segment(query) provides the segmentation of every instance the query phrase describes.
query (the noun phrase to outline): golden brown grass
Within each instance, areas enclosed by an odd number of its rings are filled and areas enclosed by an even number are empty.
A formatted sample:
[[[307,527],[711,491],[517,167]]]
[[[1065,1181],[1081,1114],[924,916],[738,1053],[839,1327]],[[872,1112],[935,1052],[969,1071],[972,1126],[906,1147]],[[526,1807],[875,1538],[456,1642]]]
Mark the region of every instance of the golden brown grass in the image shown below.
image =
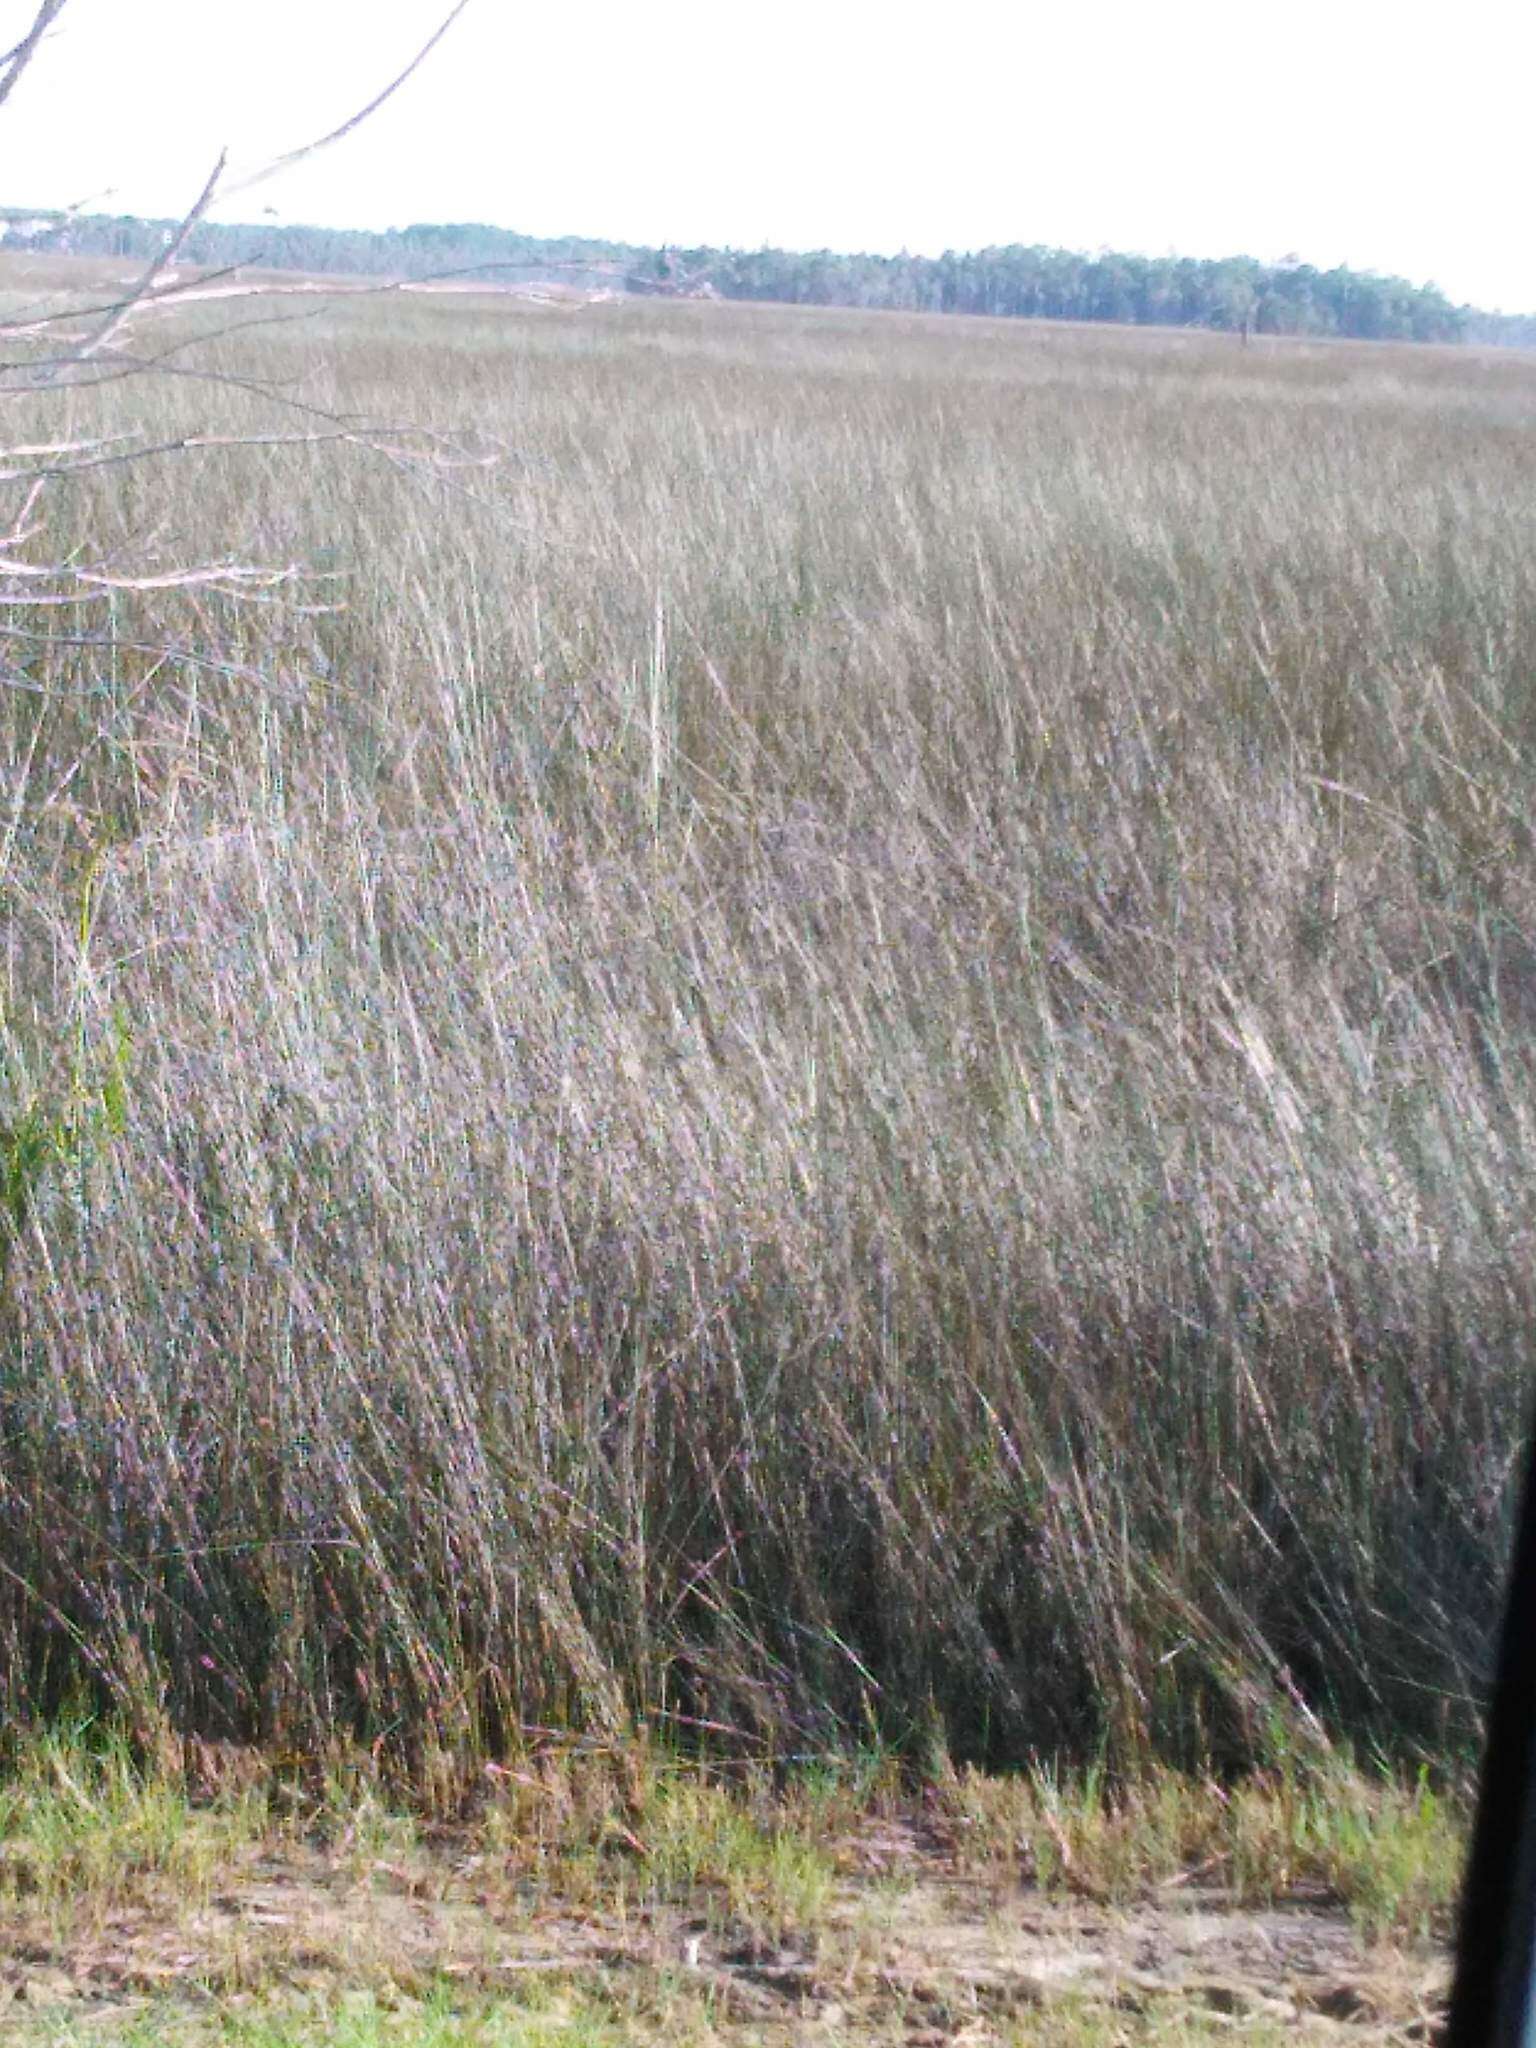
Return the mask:
[[[218,366],[355,420],[414,420],[497,460],[450,469],[361,445],[219,449],[100,470],[55,492],[49,534],[151,560],[303,561],[325,578],[260,601],[184,592],[3,617],[0,1044],[6,1241],[0,1381],[0,1660],[10,1713],[43,1719],[85,1687],[138,1725],[262,1739],[307,1755],[358,1740],[408,1774],[517,1753],[530,1723],[618,1738],[636,1715],[720,1748],[818,1754],[871,1729],[917,1753],[1233,1764],[1349,1734],[1403,1752],[1461,1755],[1469,1739],[1509,1522],[1509,1469],[1531,1380],[1532,676],[1536,676],[1535,365],[1516,357],[681,305],[548,309],[416,299],[295,306],[136,379],[39,401],[17,434],[292,430],[271,398],[180,372]]]

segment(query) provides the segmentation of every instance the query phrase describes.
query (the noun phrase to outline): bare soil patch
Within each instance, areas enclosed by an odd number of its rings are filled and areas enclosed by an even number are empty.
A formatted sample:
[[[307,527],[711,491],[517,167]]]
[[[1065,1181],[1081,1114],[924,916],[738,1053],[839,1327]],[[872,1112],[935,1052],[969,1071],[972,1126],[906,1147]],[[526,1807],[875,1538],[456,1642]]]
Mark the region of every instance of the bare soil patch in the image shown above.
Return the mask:
[[[1339,1908],[1302,1897],[1255,1909],[1196,1885],[1166,1886],[1120,1908],[1045,1896],[1025,1885],[960,1877],[910,1840],[883,1843],[879,1868],[848,1873],[815,1929],[769,1939],[708,1909],[633,1904],[620,1871],[590,1903],[506,1875],[493,1858],[440,1844],[400,1860],[360,1860],[313,1849],[261,1850],[195,1902],[158,1893],[64,1926],[16,1907],[0,1930],[0,2038],[33,2032],[40,2022],[125,2026],[165,2003],[221,2006],[297,1996],[530,1994],[563,1988],[662,2015],[680,2000],[707,2013],[712,2033],[985,2041],[1047,2023],[1057,2009],[1134,2034],[1174,2027],[1276,2027],[1332,2036],[1428,2038],[1447,1982],[1444,1954],[1432,1944],[1369,1945]]]

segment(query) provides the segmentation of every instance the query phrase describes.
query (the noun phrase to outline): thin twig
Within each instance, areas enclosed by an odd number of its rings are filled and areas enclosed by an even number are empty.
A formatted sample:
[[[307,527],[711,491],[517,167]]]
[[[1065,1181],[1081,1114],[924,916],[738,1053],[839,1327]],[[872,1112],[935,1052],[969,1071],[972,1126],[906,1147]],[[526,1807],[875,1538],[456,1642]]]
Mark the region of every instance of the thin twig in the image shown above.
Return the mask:
[[[30,30],[0,61],[4,69],[0,82],[0,104],[4,103],[32,60],[45,33],[64,7],[66,0],[43,0]]]
[[[410,79],[469,4],[469,0],[459,1],[402,72],[360,110],[337,127],[313,141],[282,155],[228,188],[226,197],[247,191],[343,139],[374,114]]]
[[[198,222],[203,218],[214,199],[227,162],[227,152],[221,152],[198,198],[166,245],[144,273],[128,297],[73,353],[73,360],[83,361],[109,345],[141,304],[152,295],[157,281],[176,260]]]

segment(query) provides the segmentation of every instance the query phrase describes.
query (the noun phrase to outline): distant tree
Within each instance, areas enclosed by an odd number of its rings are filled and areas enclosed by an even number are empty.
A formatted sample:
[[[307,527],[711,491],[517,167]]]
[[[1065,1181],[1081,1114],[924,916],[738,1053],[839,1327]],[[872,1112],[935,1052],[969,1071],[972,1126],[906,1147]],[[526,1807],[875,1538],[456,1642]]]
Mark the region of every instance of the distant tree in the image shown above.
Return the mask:
[[[581,237],[538,239],[482,223],[420,224],[380,234],[302,226],[249,226],[58,215],[29,246],[62,246],[149,262],[166,233],[177,235],[183,262],[220,268],[243,263],[405,280],[436,275],[606,276],[619,286],[651,292],[704,291],[735,299],[1223,329],[1444,342],[1471,332],[1481,338],[1530,342],[1536,318],[1487,315],[1454,306],[1438,288],[1338,267],[1325,273],[1291,255],[1269,266],[1244,256],[1212,260],[1101,252],[1096,256],[1048,246],[1014,244],[932,257],[772,249],[656,248]],[[31,218],[0,210],[0,225]]]

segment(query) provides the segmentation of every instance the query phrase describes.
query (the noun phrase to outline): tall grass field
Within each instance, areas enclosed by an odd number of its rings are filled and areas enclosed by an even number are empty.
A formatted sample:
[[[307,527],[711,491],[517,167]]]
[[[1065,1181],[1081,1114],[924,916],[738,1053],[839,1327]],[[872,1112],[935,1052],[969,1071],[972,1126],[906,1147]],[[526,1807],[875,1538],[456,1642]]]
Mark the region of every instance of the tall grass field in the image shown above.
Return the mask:
[[[1536,362],[1506,354],[681,303],[540,304],[452,293],[190,308],[140,341],[161,366],[12,405],[15,441],[134,435],[169,452],[85,470],[52,488],[38,548],[136,574],[201,561],[304,567],[268,590],[104,589],[98,602],[0,615],[0,1715],[36,1725],[85,1704],[129,1724],[304,1753],[364,1745],[408,1770],[506,1756],[531,1729],[630,1730],[785,1760],[871,1741],[959,1759],[1237,1767],[1301,1739],[1409,1760],[1463,1756],[1476,1734],[1536,1352]]]

